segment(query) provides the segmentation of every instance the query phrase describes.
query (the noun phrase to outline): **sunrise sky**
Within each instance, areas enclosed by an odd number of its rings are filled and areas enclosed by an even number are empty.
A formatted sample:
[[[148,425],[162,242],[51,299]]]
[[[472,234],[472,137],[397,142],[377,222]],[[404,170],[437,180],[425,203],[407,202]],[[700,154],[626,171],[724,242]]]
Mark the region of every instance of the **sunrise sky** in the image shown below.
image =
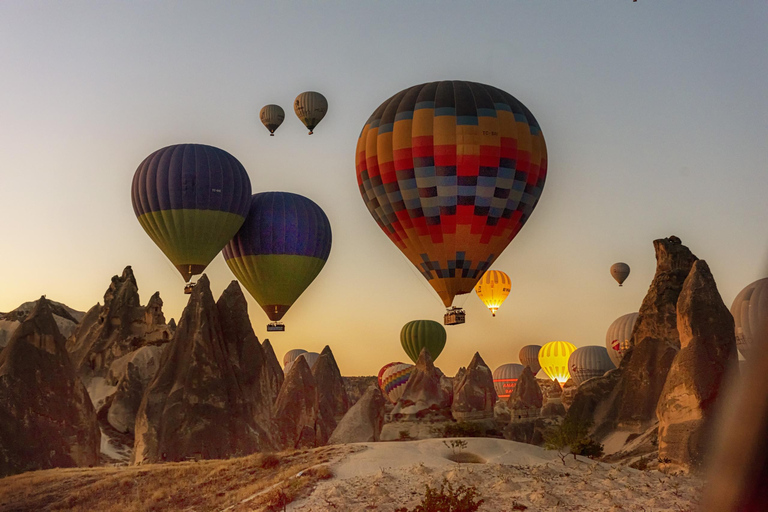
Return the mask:
[[[178,319],[186,302],[182,278],[142,230],[131,207],[130,186],[134,171],[148,153],[173,143],[196,142],[218,146],[239,158],[249,173],[254,192],[281,190],[307,195],[325,209],[333,229],[333,247],[325,269],[284,318],[288,331],[269,335],[279,357],[292,347],[318,351],[329,343],[344,375],[375,374],[384,363],[407,358],[399,344],[400,327],[414,318],[441,320],[444,309],[436,294],[374,223],[359,195],[355,177],[355,143],[366,120],[379,104],[401,89],[427,81],[459,79],[491,84],[514,95],[536,115],[548,145],[549,171],[543,195],[529,222],[493,266],[511,275],[513,291],[494,319],[475,295],[466,297],[467,324],[448,328],[448,344],[436,364],[451,375],[478,351],[491,367],[515,361],[522,345],[565,339],[579,346],[604,343],[605,330],[617,316],[638,310],[656,267],[651,240],[674,234],[710,265],[727,306],[746,284],[768,275],[768,94],[768,3],[762,2],[611,0],[587,2],[204,2],[70,2],[0,1],[0,312],[42,295],[84,311],[100,301],[112,275],[132,264],[144,302],[159,289],[167,316]],[[294,97],[306,89],[323,92],[330,110],[311,138],[291,110]],[[283,106],[287,120],[272,138],[258,120],[258,111],[269,102]],[[219,254],[207,271],[216,297],[234,278]],[[616,260],[628,263],[633,271],[622,289],[607,272]],[[265,338],[266,314],[249,298],[252,322],[259,339]]]

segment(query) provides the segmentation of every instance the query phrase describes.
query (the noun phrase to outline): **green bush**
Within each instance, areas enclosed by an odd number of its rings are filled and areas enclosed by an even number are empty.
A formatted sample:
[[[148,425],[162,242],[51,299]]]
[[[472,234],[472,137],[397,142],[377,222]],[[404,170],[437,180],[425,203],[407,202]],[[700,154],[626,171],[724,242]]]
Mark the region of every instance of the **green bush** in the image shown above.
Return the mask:
[[[464,422],[459,422],[455,423],[446,424],[443,430],[443,437],[483,437],[484,433],[480,426],[474,423]]]
[[[552,429],[544,436],[545,448],[549,450],[557,450],[562,453],[562,450],[567,447],[569,453],[573,454],[574,458],[578,455],[593,457],[600,457],[603,453],[603,445],[592,439],[589,435],[589,430],[592,423],[585,421],[579,421],[568,417],[557,427]]]
[[[479,494],[475,486],[468,487],[462,484],[455,489],[447,479],[444,479],[439,490],[426,486],[426,492],[421,504],[410,510],[404,507],[397,508],[394,512],[476,512],[484,501],[483,499],[477,500]]]

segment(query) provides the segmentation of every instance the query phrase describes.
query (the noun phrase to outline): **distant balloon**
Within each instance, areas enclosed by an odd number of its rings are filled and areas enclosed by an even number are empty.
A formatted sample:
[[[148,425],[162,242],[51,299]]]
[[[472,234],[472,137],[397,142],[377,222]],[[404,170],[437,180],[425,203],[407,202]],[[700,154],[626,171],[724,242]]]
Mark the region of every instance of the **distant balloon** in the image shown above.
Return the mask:
[[[294,101],[294,110],[297,116],[309,130],[309,135],[313,134],[313,130],[326,115],[328,108],[328,104],[326,98],[320,93],[312,91],[299,94]]]
[[[630,266],[623,262],[619,262],[612,265],[610,269],[611,276],[619,283],[619,286],[623,286],[623,283],[626,279],[630,273]]]
[[[294,349],[289,351],[284,355],[283,362],[283,367],[286,368],[292,362],[302,354],[307,353],[307,351],[303,349]]]
[[[445,345],[447,336],[445,329],[440,323],[430,320],[415,320],[405,324],[401,330],[400,337],[402,347],[406,353],[414,363],[418,361],[419,356],[423,348],[426,348],[434,362],[442,351]]]
[[[519,351],[519,359],[523,366],[529,366],[534,376],[541,370],[541,365],[539,364],[538,355],[542,347],[538,345],[526,345]]]
[[[603,375],[606,371],[617,368],[611,360],[605,347],[601,346],[586,346],[576,349],[570,356],[568,362],[568,366],[571,378],[576,385],[579,386],[588,379]]]
[[[565,383],[570,377],[568,366],[568,361],[570,356],[577,348],[571,343],[563,341],[552,341],[544,345],[539,352],[538,358],[542,369],[552,380],[556,380],[561,384]]]
[[[524,365],[513,363],[509,363],[500,366],[493,371],[493,377],[494,387],[499,398],[505,399],[509,397],[514,390],[519,379],[524,369]]]
[[[489,309],[495,318],[496,312],[507,297],[511,290],[511,280],[507,274],[501,271],[495,270],[487,270],[475,286],[475,291],[478,296]]]
[[[300,357],[304,358],[307,362],[310,369],[312,368],[319,358],[321,354],[314,352],[307,352],[299,355],[299,358]]]
[[[251,184],[245,169],[235,157],[223,150],[202,144],[178,144],[157,150],[144,159],[134,174],[131,193],[133,208],[141,226],[188,282],[193,275],[200,274],[242,226],[250,206]]]
[[[262,108],[259,115],[261,121],[270,132],[270,136],[274,136],[274,133],[282,123],[285,117],[284,111],[280,106],[273,104],[269,104]]]
[[[617,368],[629,347],[630,340],[634,326],[638,316],[637,312],[624,315],[616,319],[609,327],[606,334],[606,347],[609,357]]]
[[[383,102],[367,120],[358,138],[356,152],[356,177],[361,196],[376,223],[430,284],[447,307],[451,306],[455,296],[471,292],[482,275],[491,266],[517,234],[531,215],[542,193],[547,173],[547,150],[541,128],[531,112],[518,100],[503,90],[484,84],[457,80],[426,83],[407,88]]]
[[[318,205],[309,199],[300,195],[286,192],[266,192],[253,195],[247,219],[242,227],[224,249],[223,253],[227,264],[233,273],[249,292],[273,322],[279,321],[298,298],[322,270],[330,253],[332,237],[330,224],[326,215]]]
[[[392,403],[396,403],[403,393],[414,366],[412,365],[399,362],[394,362],[386,365],[380,370],[378,378],[379,387],[387,399]]]
[[[763,278],[752,283],[743,289],[734,300],[731,309],[735,324],[736,341],[738,350],[745,359],[749,359],[751,351],[758,347],[762,350],[768,349],[768,278]]]

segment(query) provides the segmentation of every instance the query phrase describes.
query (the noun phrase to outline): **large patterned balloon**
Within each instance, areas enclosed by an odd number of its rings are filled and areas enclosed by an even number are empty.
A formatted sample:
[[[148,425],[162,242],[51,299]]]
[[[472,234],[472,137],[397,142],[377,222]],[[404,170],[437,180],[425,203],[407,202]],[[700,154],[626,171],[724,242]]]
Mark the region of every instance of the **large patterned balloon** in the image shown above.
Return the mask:
[[[387,398],[392,403],[396,403],[403,393],[414,366],[412,365],[399,362],[386,364],[380,371],[378,377],[379,387]]]
[[[546,145],[539,125],[528,109],[510,94],[491,86],[466,81],[444,81],[422,84],[403,90],[380,105],[362,128],[356,151],[356,171],[359,189],[365,203],[378,225],[425,277],[448,308],[456,295],[471,292],[475,284],[515,236],[529,217],[542,193],[547,170]]]
[[[224,249],[224,257],[230,269],[263,309],[272,321],[279,321],[301,294],[317,276],[325,264],[330,252],[332,238],[330,224],[326,215],[318,205],[309,199],[300,195],[286,192],[266,192],[253,195],[248,217],[242,227]]]
[[[131,197],[134,211],[142,227],[186,280],[201,273],[243,224],[250,204],[251,186],[247,173],[238,160],[224,150],[201,144],[179,144],[160,149],[151,154],[140,164],[133,177]]]

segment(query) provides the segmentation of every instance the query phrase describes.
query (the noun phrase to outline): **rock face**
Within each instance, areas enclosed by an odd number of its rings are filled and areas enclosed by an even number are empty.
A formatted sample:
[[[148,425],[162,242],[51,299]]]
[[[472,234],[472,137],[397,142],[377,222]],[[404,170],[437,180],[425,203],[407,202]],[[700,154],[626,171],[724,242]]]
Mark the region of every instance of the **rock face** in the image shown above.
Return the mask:
[[[216,304],[211,294],[208,278],[204,274],[195,286],[170,344],[163,355],[158,372],[146,391],[136,416],[133,462],[140,463],[164,460],[177,461],[188,457],[205,458],[224,458],[273,448],[273,443],[258,420],[270,414],[262,410],[264,397],[258,395],[268,385],[259,378],[259,371],[266,365],[258,359],[262,349],[246,322],[245,300],[238,286],[229,286]]]
[[[479,354],[476,353],[466,370],[461,376],[458,382],[454,382],[454,395],[452,405],[452,416],[458,421],[493,418],[495,405],[497,396],[494,386],[492,373]]]
[[[316,383],[306,359],[300,357],[290,366],[282,387],[275,403],[273,434],[280,449],[309,448],[325,444],[327,437],[323,438],[328,432],[329,428],[319,422],[320,418],[318,404]]]
[[[451,417],[452,389],[452,383],[434,365],[431,357],[427,349],[423,349],[407,383],[405,390],[395,406],[390,416],[393,421],[405,421],[425,419],[439,420]]]
[[[331,435],[339,422],[349,409],[349,401],[343,379],[330,347],[326,346],[311,369],[316,384],[319,420],[317,424],[328,430],[319,433],[318,439],[322,439],[324,444]]]
[[[377,384],[370,386],[360,399],[351,407],[338,424],[327,444],[339,444],[363,442],[379,442],[385,414],[385,399]]]
[[[275,401],[284,381],[284,373],[277,358],[269,340],[265,339],[262,345],[266,364],[266,377],[270,382],[270,386],[273,391],[271,398],[273,405]]]
[[[525,367],[519,379],[515,388],[508,399],[508,405],[510,410],[512,422],[523,419],[537,417],[542,406],[543,400],[543,395],[538,383],[529,367]]]
[[[166,325],[162,310],[163,303],[157,292],[153,295],[146,306],[140,306],[137,284],[132,269],[128,265],[120,276],[113,276],[112,281],[104,296],[104,305],[97,304],[87,312],[80,324],[67,343],[73,363],[87,386],[93,377],[106,377],[112,362],[143,346],[154,344],[158,345],[168,342],[171,336],[171,329]]]
[[[0,477],[35,469],[97,465],[99,460],[100,434],[94,410],[85,388],[75,372],[65,346],[65,341],[56,324],[49,302],[43,296],[14,332],[7,346],[0,354],[0,453]]]
[[[686,471],[699,469],[703,461],[705,447],[710,438],[713,408],[719,395],[726,372],[736,367],[737,359],[733,318],[719,295],[714,279],[705,261],[697,260],[685,282],[677,304],[677,326],[680,337],[681,349],[674,358],[657,409],[659,424],[659,460],[670,460],[661,468]]]
[[[597,438],[601,439],[615,428],[618,411],[616,404],[618,393],[618,385],[621,375],[620,370],[613,370],[600,377],[591,379],[579,387],[570,406],[567,411],[567,418],[579,424],[593,424],[592,434]]]
[[[163,347],[157,346],[145,346],[135,351],[130,353],[115,361],[111,366],[109,380],[116,382],[116,391],[108,408],[107,419],[111,426],[121,432],[133,433],[136,416],[146,388],[155,375],[159,367]]]
[[[0,313],[0,348],[5,347],[9,341],[14,331],[26,318],[36,306],[37,300],[24,303],[9,313]],[[65,339],[72,334],[85,314],[60,303],[46,299],[48,302],[54,319],[59,330]]]

